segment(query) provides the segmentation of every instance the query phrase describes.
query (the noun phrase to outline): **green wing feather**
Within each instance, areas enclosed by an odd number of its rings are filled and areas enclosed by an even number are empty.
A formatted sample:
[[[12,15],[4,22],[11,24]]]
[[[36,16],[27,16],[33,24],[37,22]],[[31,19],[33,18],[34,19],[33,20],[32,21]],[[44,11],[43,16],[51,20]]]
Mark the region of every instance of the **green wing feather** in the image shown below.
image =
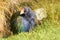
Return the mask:
[[[19,32],[23,31],[24,27],[23,28],[24,25],[23,24],[22,17],[20,16],[18,16],[16,20],[14,25],[15,25],[17,32]]]

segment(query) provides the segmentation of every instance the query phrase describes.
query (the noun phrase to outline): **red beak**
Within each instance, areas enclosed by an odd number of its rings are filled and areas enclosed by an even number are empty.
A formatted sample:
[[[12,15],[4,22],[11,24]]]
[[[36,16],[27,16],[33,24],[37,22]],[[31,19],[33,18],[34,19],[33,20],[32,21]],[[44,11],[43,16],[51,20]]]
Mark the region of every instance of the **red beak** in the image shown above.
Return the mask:
[[[24,8],[22,8],[20,12],[20,14],[24,14]]]

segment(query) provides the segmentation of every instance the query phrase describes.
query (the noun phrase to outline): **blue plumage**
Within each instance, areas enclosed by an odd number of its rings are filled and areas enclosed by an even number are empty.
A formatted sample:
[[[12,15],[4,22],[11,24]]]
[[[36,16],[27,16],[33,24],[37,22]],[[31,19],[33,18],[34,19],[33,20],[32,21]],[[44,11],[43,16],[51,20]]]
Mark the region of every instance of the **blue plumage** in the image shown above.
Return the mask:
[[[16,17],[16,20],[14,16],[13,15],[14,19],[13,20],[15,19],[15,22],[13,22],[13,27],[14,29],[14,26],[17,28],[18,32],[29,32],[29,30],[33,28],[35,24],[35,20],[36,16],[34,12],[28,7],[24,7],[24,13],[22,14],[21,15],[19,11],[18,13],[19,15],[19,19],[17,20],[18,17]],[[19,24],[19,28],[18,25],[18,23]],[[17,13],[16,12],[16,14],[17,14]],[[18,21],[18,22],[17,23],[17,21]],[[16,26],[16,25],[17,25],[17,26]],[[12,29],[12,30],[13,30],[13,29]]]

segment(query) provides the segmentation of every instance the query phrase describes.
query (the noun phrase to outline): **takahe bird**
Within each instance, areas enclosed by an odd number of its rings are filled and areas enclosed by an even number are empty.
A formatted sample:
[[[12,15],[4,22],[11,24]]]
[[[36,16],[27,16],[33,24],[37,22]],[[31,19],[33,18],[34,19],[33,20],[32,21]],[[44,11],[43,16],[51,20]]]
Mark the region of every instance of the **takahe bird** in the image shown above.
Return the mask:
[[[22,7],[21,11],[16,12],[12,17],[11,20],[11,27],[14,33],[25,32],[29,32],[29,30],[33,28],[35,24],[35,20],[36,16],[35,13],[31,10],[32,9],[26,6],[24,7]]]

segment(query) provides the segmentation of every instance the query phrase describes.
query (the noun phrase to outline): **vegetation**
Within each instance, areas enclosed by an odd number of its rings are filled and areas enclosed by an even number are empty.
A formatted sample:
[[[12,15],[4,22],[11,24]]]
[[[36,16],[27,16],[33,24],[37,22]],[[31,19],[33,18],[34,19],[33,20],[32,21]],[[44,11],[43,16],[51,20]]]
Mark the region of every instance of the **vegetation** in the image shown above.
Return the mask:
[[[25,31],[23,34],[23,32],[16,35],[12,35],[7,38],[0,38],[0,40],[60,40],[60,0],[31,0],[27,2],[23,2],[24,0],[19,2],[18,4],[13,3],[9,0],[3,0],[5,1],[1,0],[0,1],[0,20],[1,20],[4,21],[4,19],[2,20],[1,17],[3,18],[6,13],[7,18],[8,16],[7,20],[10,20],[10,19],[14,12],[18,11],[21,6],[26,6],[26,5],[31,7],[33,10],[39,8],[43,7],[44,8],[46,9],[48,17],[47,18],[42,20],[43,22],[42,21],[41,25],[36,26],[32,31],[28,33],[29,32],[25,33]],[[3,13],[2,9],[3,11],[4,9],[4,15]],[[0,23],[1,27],[2,25],[1,24],[3,23]],[[12,0],[14,1],[16,0]],[[5,18],[6,18],[6,17],[5,16]],[[10,21],[8,21],[8,22],[9,22]],[[7,26],[7,25],[6,24],[6,26]]]

